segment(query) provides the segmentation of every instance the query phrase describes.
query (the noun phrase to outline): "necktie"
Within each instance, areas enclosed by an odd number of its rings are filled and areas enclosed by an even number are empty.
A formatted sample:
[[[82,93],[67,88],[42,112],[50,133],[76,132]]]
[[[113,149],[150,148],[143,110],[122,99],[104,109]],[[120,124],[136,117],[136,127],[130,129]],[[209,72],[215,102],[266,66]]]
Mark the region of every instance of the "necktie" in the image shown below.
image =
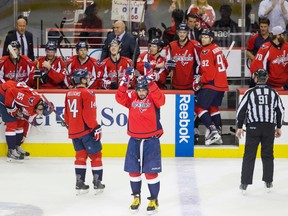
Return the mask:
[[[118,36],[116,36],[116,40],[119,41],[120,41],[120,37]]]
[[[194,40],[193,30],[190,30],[190,40]]]
[[[21,54],[24,55],[24,44],[23,35],[20,35],[21,45]]]

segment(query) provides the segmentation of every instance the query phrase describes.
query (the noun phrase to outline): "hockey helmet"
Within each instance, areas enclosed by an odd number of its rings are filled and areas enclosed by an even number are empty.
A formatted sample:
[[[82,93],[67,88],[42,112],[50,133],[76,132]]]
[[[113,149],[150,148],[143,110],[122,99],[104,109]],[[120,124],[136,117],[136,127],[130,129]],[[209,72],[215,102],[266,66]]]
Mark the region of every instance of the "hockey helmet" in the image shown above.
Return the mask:
[[[153,38],[149,44],[149,45],[153,45],[151,44],[156,45],[158,46],[158,50],[160,53],[164,46],[164,41],[159,38],[154,38],[154,40]]]
[[[201,36],[204,35],[206,35],[213,38],[215,37],[214,32],[209,29],[203,29],[202,34],[201,32]]]
[[[178,26],[177,30],[179,31],[181,30],[185,31],[189,31],[189,27],[184,23],[182,23]]]
[[[254,72],[253,77],[253,78],[257,77],[258,81],[257,79],[257,82],[266,83],[268,79],[269,75],[268,76],[268,71],[264,69],[258,69]]]
[[[136,87],[135,85],[136,90],[140,89],[144,89],[148,90],[148,83],[146,79],[145,80],[144,76],[140,76],[142,77],[138,77],[137,80]]]
[[[49,116],[53,111],[54,104],[52,102],[48,102],[53,106],[51,107],[49,106],[47,102],[42,99],[41,98],[37,104],[36,103],[35,110],[37,109],[39,105],[42,105],[43,107],[43,111],[42,115],[47,116]]]
[[[79,49],[84,48],[86,48],[88,51],[88,44],[84,41],[79,41],[76,45],[76,50],[78,53]]]
[[[56,41],[50,40],[49,40],[45,46],[45,50],[57,51],[55,50],[57,50],[57,46]]]
[[[74,70],[72,78],[73,82],[75,85],[80,84],[81,84],[81,80],[82,78],[87,79],[89,75],[88,72],[88,70],[84,69],[78,69]]]
[[[12,42],[8,45],[11,45],[13,49],[18,49],[19,51],[21,47],[21,43],[20,45],[19,41],[15,40],[17,41],[10,41]]]

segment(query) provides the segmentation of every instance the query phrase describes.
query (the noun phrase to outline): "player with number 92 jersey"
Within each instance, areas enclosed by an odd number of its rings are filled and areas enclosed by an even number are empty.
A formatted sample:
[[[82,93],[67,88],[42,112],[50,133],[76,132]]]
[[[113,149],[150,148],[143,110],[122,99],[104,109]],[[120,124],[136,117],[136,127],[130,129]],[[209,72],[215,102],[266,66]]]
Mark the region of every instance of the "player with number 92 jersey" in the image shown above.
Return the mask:
[[[96,120],[97,118],[96,97],[94,92],[86,88],[75,88],[69,90],[66,95],[65,102],[65,110],[64,117],[65,121],[69,127],[69,138],[73,139],[81,137],[90,133],[99,125]],[[82,111],[85,110],[85,112]]]

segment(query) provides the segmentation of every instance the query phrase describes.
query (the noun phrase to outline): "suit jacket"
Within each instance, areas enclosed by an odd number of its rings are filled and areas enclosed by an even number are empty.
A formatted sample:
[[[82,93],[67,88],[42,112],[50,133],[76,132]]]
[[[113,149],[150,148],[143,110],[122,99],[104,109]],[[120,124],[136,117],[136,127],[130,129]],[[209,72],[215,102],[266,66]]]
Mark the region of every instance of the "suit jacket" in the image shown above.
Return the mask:
[[[9,55],[9,51],[7,50],[8,46],[12,41],[16,41],[17,39],[16,30],[12,30],[14,31],[9,31],[5,39],[3,50],[2,56],[4,56]],[[35,57],[34,58],[33,42],[33,36],[31,32],[25,31],[25,36],[27,41],[28,49],[28,57],[33,61],[34,61]]]
[[[134,68],[135,67],[137,59],[140,53],[140,51],[138,43],[136,43],[136,38],[132,35],[126,32],[125,33],[121,40],[122,44],[122,48],[120,53],[121,55],[122,56],[127,57],[131,59],[134,60]],[[112,40],[116,38],[116,36],[114,32],[110,32],[112,33],[109,33],[106,39],[102,48],[101,61],[108,57],[109,57],[109,45]],[[135,49],[135,54],[134,59],[133,58],[134,51]]]

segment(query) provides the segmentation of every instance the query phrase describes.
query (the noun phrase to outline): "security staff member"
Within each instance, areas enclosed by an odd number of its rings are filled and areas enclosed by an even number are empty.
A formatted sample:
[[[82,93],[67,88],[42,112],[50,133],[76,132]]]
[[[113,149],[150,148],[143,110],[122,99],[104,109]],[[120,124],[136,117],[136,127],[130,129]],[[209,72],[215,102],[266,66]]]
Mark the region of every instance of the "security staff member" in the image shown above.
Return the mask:
[[[263,176],[262,178],[268,191],[272,188],[274,164],[274,157],[273,153],[274,137],[281,137],[281,128],[284,116],[284,108],[280,97],[277,92],[266,84],[268,77],[268,72],[263,69],[258,69],[254,75],[254,79],[256,86],[246,91],[239,105],[237,112],[237,126],[236,137],[241,138],[244,134],[242,127],[246,119],[246,138],[244,155],[242,164],[241,181],[240,189],[244,192],[247,188],[248,184],[252,184],[253,174],[257,150],[259,144],[261,141],[261,155],[263,166]],[[275,122],[276,124],[276,130],[275,127]]]

